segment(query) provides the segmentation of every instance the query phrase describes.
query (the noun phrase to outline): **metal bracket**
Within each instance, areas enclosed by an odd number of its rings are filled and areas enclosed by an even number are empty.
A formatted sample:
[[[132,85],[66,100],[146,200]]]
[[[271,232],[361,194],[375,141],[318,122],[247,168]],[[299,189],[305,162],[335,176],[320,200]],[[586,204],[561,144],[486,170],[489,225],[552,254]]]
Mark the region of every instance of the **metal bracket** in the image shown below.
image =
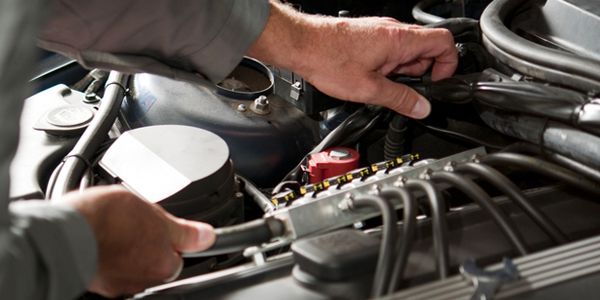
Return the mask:
[[[474,293],[471,298],[471,300],[489,300],[493,299],[495,294],[500,287],[505,284],[519,279],[519,271],[510,258],[503,258],[503,266],[501,269],[494,271],[487,271],[478,267],[473,260],[466,261],[460,268],[460,272],[466,279],[471,280],[475,289]]]

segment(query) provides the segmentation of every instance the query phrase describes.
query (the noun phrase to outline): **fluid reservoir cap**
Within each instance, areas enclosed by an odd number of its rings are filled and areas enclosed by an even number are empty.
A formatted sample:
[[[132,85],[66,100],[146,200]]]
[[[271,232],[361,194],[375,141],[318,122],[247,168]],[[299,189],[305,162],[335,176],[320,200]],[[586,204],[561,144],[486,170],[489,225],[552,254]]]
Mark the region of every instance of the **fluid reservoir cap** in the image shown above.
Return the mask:
[[[82,125],[88,123],[93,118],[94,114],[90,108],[82,106],[62,106],[52,110],[47,114],[46,119],[51,125],[62,127],[70,127]]]
[[[144,127],[126,132],[118,138],[101,159],[100,166],[115,178],[121,180],[123,184],[138,195],[151,202],[179,206],[183,203],[194,203],[194,209],[199,210],[210,207],[214,207],[215,202],[224,201],[233,190],[233,168],[229,158],[229,149],[225,141],[218,136],[208,131],[194,127],[175,125],[163,125]],[[213,199],[214,194],[219,195],[218,199]]]

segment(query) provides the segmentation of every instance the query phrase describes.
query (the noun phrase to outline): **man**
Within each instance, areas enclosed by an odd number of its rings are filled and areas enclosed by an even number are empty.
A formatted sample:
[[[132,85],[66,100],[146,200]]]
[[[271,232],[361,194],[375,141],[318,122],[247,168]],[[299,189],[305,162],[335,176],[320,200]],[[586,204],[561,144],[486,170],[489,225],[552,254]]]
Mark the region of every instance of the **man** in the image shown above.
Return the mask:
[[[225,77],[246,54],[277,66],[293,70],[327,94],[344,100],[382,105],[413,118],[425,118],[431,110],[429,103],[412,89],[390,81],[385,77],[391,73],[419,75],[432,67],[432,80],[438,80],[450,76],[456,68],[457,56],[450,32],[402,24],[390,18],[345,19],[305,15],[273,0],[138,0],[100,1],[56,0],[53,4],[43,0],[0,0],[0,139],[0,293],[3,299],[72,299],[86,289],[110,296],[133,293],[152,285],[162,283],[177,274],[182,265],[180,252],[201,251],[211,246],[215,237],[210,225],[178,219],[118,187],[97,187],[82,193],[71,194],[55,204],[35,201],[8,203],[8,167],[16,148],[21,100],[27,96],[26,83],[34,62],[34,37],[38,34],[40,46],[77,58],[85,66],[119,70],[127,72],[150,72],[177,78],[192,78],[191,73],[198,73],[216,82]],[[46,11],[50,11],[47,22],[42,21]]]

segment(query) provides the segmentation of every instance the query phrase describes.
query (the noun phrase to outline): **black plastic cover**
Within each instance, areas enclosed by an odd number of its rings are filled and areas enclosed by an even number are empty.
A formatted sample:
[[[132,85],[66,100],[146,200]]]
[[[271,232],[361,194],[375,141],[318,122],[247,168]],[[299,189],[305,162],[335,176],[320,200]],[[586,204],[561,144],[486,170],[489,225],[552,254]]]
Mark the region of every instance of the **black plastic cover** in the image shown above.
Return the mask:
[[[379,249],[380,241],[377,237],[371,236],[356,230],[346,229],[327,234],[295,242],[291,247],[294,255],[295,261],[302,270],[319,279],[329,281],[335,281],[346,280],[360,274],[364,274],[373,271],[376,264]]]

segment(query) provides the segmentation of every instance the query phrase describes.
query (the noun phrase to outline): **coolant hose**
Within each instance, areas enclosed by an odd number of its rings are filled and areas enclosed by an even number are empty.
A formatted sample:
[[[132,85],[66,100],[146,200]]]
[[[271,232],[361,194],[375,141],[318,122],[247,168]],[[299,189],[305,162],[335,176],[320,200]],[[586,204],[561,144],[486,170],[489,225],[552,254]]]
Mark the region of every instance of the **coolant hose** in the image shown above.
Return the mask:
[[[96,114],[74,147],[64,159],[61,165],[53,175],[46,192],[48,199],[58,199],[63,195],[70,191],[78,188],[82,177],[86,169],[90,166],[99,147],[106,138],[116,119],[121,108],[121,104],[126,93],[126,88],[129,76],[118,72],[111,72],[105,86],[104,95],[102,99],[101,104]]]
[[[216,241],[209,249],[201,252],[189,253],[184,253],[183,257],[187,258],[212,256],[226,254],[244,250],[249,247],[259,245],[263,243],[269,242],[272,238],[284,235],[286,231],[284,224],[281,220],[273,218],[264,218],[241,224],[215,229]]]

